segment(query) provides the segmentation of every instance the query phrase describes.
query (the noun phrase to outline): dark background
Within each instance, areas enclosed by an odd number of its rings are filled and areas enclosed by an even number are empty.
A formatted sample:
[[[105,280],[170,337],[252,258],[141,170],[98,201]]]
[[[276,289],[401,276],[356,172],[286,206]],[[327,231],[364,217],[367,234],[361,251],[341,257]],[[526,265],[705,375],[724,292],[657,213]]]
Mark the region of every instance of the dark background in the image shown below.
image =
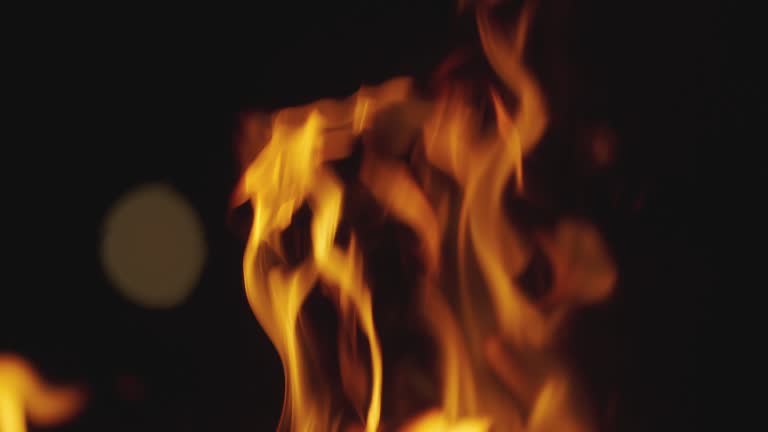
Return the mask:
[[[426,77],[455,46],[473,44],[471,21],[458,18],[450,1],[305,5],[296,3],[281,8],[256,6],[226,11],[181,9],[108,9],[28,11],[35,25],[18,30],[17,59],[11,67],[21,72],[12,86],[19,96],[20,132],[4,157],[5,196],[3,234],[7,277],[0,292],[0,351],[16,351],[32,361],[52,380],[85,383],[92,397],[86,411],[61,431],[122,430],[252,431],[274,429],[282,402],[282,373],[278,358],[247,306],[241,283],[242,240],[227,223],[227,201],[237,175],[233,144],[241,110],[267,109],[352,93],[358,86],[402,74]],[[587,383],[603,430],[691,430],[703,419],[697,403],[702,385],[698,349],[716,268],[708,264],[719,234],[708,228],[707,196],[718,192],[716,148],[723,134],[721,119],[727,115],[721,83],[726,44],[721,40],[723,18],[714,4],[662,4],[574,1],[542,1],[532,37],[531,61],[550,99],[555,125],[541,154],[552,156],[550,195],[560,198],[566,211],[588,215],[603,229],[619,264],[621,280],[615,297],[607,305],[584,312],[569,332],[568,351]],[[186,195],[204,219],[209,256],[200,285],[184,305],[169,311],[148,311],[123,300],[104,277],[98,255],[102,218],[111,204],[134,185],[156,180],[169,182]],[[617,162],[612,169],[595,174],[582,165],[584,135],[596,125],[609,126],[618,136]]]

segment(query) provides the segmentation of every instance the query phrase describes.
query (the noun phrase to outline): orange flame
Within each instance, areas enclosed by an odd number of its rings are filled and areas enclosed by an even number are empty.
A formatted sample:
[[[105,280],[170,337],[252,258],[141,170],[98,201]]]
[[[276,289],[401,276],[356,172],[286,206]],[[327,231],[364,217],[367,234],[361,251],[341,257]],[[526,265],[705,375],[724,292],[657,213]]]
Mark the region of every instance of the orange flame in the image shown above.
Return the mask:
[[[441,406],[406,422],[401,431],[586,431],[589,425],[574,406],[567,372],[550,349],[559,327],[574,308],[606,299],[616,280],[616,270],[596,229],[584,222],[564,219],[551,230],[522,231],[506,216],[502,200],[511,177],[518,195],[524,195],[523,161],[542,137],[548,123],[544,94],[522,60],[532,10],[528,3],[522,10],[514,32],[508,36],[493,21],[489,7],[478,6],[476,16],[483,52],[502,85],[483,90],[496,118],[492,129],[483,126],[482,109],[471,101],[468,87],[455,83],[442,89],[434,102],[421,100],[412,92],[410,79],[397,78],[375,87],[365,87],[344,101],[323,100],[309,105],[281,110],[263,125],[252,123],[245,147],[256,157],[249,163],[233,197],[235,206],[249,201],[255,213],[243,263],[246,292],[253,311],[277,349],[284,366],[286,387],[281,427],[297,431],[335,431],[342,427],[341,409],[334,403],[334,383],[323,382],[323,372],[311,360],[311,335],[302,322],[301,308],[312,290],[320,284],[335,302],[340,319],[338,359],[344,395],[357,412],[366,432],[379,431],[385,371],[373,313],[372,294],[363,275],[363,259],[354,235],[346,248],[336,244],[337,229],[342,216],[345,186],[326,162],[349,156],[357,144],[364,147],[359,179],[388,214],[418,235],[425,267],[420,290],[421,309],[438,347],[442,373]],[[311,208],[311,254],[296,266],[290,267],[279,238],[304,202]],[[552,262],[554,284],[544,298],[535,301],[525,294],[518,282],[537,248]],[[383,128],[393,131],[416,130],[421,138],[413,151],[407,133],[377,137],[375,131]],[[451,276],[442,251],[455,247],[458,257],[458,277]],[[503,94],[514,93],[518,102],[514,111],[507,107]],[[367,339],[368,353],[358,351],[358,331]],[[403,119],[386,115],[396,108],[406,113]],[[420,153],[423,157],[405,161],[402,155]],[[439,180],[438,171],[452,180]]]
[[[244,259],[244,271],[246,290],[252,309],[276,347],[285,367],[286,393],[282,424],[288,422],[292,431],[329,430],[341,420],[331,415],[327,391],[311,384],[307,369],[302,337],[298,329],[300,308],[313,288],[319,281],[333,289],[343,321],[353,327],[344,329],[342,348],[355,343],[358,324],[370,346],[371,374],[370,383],[347,384],[344,388],[369,387],[368,395],[351,392],[356,406],[364,405],[367,398],[366,431],[377,431],[379,422],[382,375],[381,354],[373,320],[371,295],[363,279],[361,258],[353,238],[346,250],[334,244],[342,207],[343,187],[331,170],[323,166],[323,161],[344,156],[348,153],[356,131],[364,127],[371,113],[393,101],[403,99],[410,84],[409,80],[397,80],[377,89],[372,89],[369,97],[364,90],[348,103],[328,101],[320,102],[307,109],[303,108],[282,111],[273,118],[271,138],[254,162],[249,166],[235,195],[236,203],[249,198],[254,209],[254,220]],[[281,248],[275,236],[290,225],[293,214],[306,199],[314,213],[311,229],[312,253],[297,269],[290,270],[280,265],[270,267],[268,262],[282,260]],[[347,360],[345,369],[364,370],[365,366],[354,364],[345,351],[339,357]]]
[[[34,424],[42,426],[49,426],[66,421],[76,414],[81,408],[84,402],[84,394],[80,390],[69,387],[52,387],[43,382],[40,377],[27,361],[18,356],[6,354],[0,354],[0,432],[26,432],[25,411]]]

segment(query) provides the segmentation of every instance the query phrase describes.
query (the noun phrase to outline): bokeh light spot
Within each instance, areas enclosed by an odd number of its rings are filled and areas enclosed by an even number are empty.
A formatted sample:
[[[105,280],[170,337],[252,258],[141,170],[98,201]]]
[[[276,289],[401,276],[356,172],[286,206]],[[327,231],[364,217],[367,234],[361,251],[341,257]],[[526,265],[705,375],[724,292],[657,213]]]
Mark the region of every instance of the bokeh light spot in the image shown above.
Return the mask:
[[[102,262],[106,274],[121,295],[136,304],[149,308],[169,308],[180,304],[185,300],[198,283],[206,256],[206,249],[203,227],[196,212],[183,196],[168,184],[155,184],[143,185],[127,193],[116,202],[106,216],[101,254]]]

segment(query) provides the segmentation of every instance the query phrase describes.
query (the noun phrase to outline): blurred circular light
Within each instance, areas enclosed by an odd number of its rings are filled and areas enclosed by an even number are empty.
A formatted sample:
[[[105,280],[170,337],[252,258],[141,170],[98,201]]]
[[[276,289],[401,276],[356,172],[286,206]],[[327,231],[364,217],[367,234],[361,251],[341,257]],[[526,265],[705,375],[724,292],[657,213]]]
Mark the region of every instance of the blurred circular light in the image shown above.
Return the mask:
[[[203,227],[196,212],[181,194],[166,184],[148,184],[139,187],[120,198],[113,206],[106,217],[101,254],[102,262],[106,273],[120,294],[136,304],[150,308],[169,308],[182,303],[198,283],[206,255]]]

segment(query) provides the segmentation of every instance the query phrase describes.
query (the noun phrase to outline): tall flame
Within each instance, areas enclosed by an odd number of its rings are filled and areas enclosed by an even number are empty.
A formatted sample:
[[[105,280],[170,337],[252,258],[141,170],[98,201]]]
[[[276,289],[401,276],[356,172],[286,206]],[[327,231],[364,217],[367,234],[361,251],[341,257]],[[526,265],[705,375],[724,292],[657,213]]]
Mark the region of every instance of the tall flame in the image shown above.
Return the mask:
[[[378,430],[381,403],[382,369],[381,353],[373,319],[371,294],[363,279],[362,259],[353,239],[346,249],[334,244],[342,209],[343,187],[341,182],[323,161],[344,156],[350,151],[354,135],[366,125],[367,112],[372,112],[391,101],[403,100],[410,84],[408,80],[399,80],[377,89],[369,97],[363,89],[350,103],[329,101],[321,101],[307,109],[301,108],[282,111],[274,117],[271,138],[254,162],[249,166],[235,195],[236,203],[249,199],[254,210],[253,224],[244,257],[244,277],[247,295],[252,309],[277,349],[285,368],[286,392],[282,424],[298,431],[330,430],[341,421],[331,413],[329,390],[310,383],[304,344],[299,330],[301,306],[318,281],[331,288],[341,315],[341,322],[350,326],[341,330],[340,349],[356,344],[358,326],[367,339],[370,348],[371,374],[368,395],[352,394],[357,405],[364,405],[360,398],[369,400],[365,418],[366,432]],[[290,225],[293,214],[307,200],[314,214],[311,228],[312,254],[295,269],[288,269],[278,235]],[[365,369],[366,366],[347,364],[348,368]],[[345,351],[339,357],[350,359]],[[270,267],[270,261],[280,263]]]
[[[541,138],[548,123],[545,97],[525,64],[523,54],[532,8],[526,3],[511,35],[494,23],[489,6],[477,6],[476,17],[483,53],[501,84],[482,89],[496,123],[489,129],[483,122],[483,108],[473,101],[470,86],[456,82],[443,86],[432,102],[417,97],[408,78],[397,78],[375,87],[364,87],[344,101],[323,100],[303,107],[283,109],[272,116],[266,129],[257,127],[249,146],[257,148],[258,154],[248,165],[234,195],[234,206],[249,201],[255,213],[243,263],[246,293],[254,313],[275,346],[284,365],[286,387],[281,429],[300,431],[337,430],[345,426],[334,383],[312,362],[313,336],[302,318],[302,308],[311,292],[319,285],[335,303],[339,317],[338,359],[345,402],[354,407],[366,432],[379,431],[383,388],[386,382],[373,311],[373,295],[364,277],[362,253],[353,233],[346,248],[335,240],[343,213],[345,184],[327,162],[348,157],[358,145],[363,147],[358,179],[389,215],[418,235],[425,269],[420,285],[421,311],[437,344],[443,379],[439,406],[400,425],[403,431],[516,431],[586,431],[589,426],[572,403],[571,381],[551,347],[562,322],[575,307],[602,300],[610,294],[616,278],[615,268],[596,229],[584,222],[564,219],[552,229],[524,230],[511,222],[504,209],[504,195],[511,178],[517,195],[525,196],[523,162]],[[304,203],[311,209],[311,253],[296,266],[289,262],[280,238]],[[553,263],[553,285],[542,299],[531,299],[518,282],[538,249]],[[373,132],[382,128],[399,131],[417,130],[420,137],[414,149],[405,137],[391,133],[383,139]],[[386,113],[399,108],[408,116],[393,120]],[[510,93],[518,99],[514,110],[509,108],[504,95]],[[364,336],[368,353],[359,352],[358,332]],[[459,263],[451,262],[449,250],[454,250]]]
[[[0,432],[26,432],[25,412],[34,424],[42,426],[50,426],[67,420],[79,411],[84,401],[84,394],[78,389],[67,387],[52,387],[45,383],[27,361],[15,355],[0,354]]]

